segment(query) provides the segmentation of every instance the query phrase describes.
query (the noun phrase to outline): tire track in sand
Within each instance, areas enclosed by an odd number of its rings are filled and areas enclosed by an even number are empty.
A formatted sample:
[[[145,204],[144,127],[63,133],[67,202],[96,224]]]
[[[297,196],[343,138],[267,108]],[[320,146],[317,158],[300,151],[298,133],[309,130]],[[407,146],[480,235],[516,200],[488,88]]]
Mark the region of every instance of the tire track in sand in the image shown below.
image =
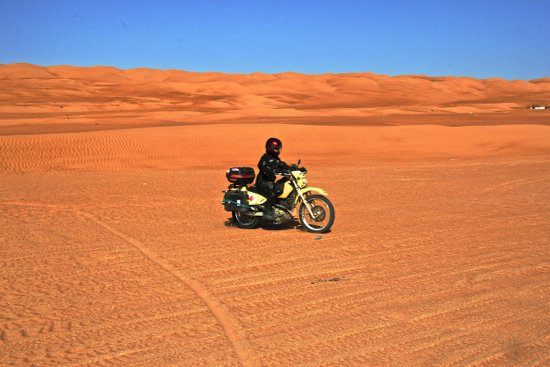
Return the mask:
[[[206,305],[218,322],[236,354],[240,364],[245,367],[252,366],[249,349],[236,327],[237,322],[229,316],[226,306],[208,294],[204,286],[197,281],[187,276],[178,269],[163,260],[139,241],[122,233],[88,213],[78,209],[65,208],[60,206],[37,203],[7,202],[3,202],[2,205],[52,207],[69,210],[92,221],[130,244],[136,248],[146,257],[151,261],[169,272],[194,292]]]
[[[112,233],[116,235],[135,247],[145,256],[151,261],[162,267],[184,283],[189,288],[205,303],[216,319],[222,328],[226,337],[231,344],[241,365],[246,366],[252,366],[249,362],[250,358],[250,354],[248,349],[235,326],[235,322],[227,315],[227,311],[224,306],[214,298],[210,296],[206,290],[200,283],[184,274],[175,267],[164,261],[151,251],[139,241],[122,233],[88,213],[79,210],[75,210],[76,213],[89,219]]]

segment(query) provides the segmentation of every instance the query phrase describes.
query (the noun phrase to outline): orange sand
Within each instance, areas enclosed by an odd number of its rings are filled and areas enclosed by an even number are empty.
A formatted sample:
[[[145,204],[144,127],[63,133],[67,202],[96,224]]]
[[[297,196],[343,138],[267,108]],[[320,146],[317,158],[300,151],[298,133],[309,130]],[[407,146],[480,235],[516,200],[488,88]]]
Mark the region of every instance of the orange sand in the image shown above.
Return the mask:
[[[550,366],[550,111],[524,109],[528,105],[550,105],[550,78],[533,81],[356,74],[301,75],[297,73],[236,75],[136,69],[54,67],[14,64],[0,67],[0,366],[19,365],[224,366]],[[270,135],[284,140],[283,159],[290,163],[302,159],[311,185],[326,189],[336,209],[336,224],[319,240],[295,222],[281,227],[266,225],[250,232],[233,227],[221,204],[227,168],[237,165],[255,166]]]

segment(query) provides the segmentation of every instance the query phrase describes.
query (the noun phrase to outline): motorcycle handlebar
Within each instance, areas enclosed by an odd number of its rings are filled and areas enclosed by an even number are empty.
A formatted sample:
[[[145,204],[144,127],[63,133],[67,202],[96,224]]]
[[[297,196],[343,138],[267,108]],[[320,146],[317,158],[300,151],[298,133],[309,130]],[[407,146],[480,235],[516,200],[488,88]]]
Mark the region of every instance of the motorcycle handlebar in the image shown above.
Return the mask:
[[[298,164],[294,164],[290,165],[288,171],[283,171],[275,172],[276,175],[285,176],[291,177],[291,171],[300,171],[305,174],[307,171],[305,167],[299,167],[299,164],[302,162],[299,159]]]
[[[291,176],[291,172],[290,171],[288,172],[284,172],[280,171],[282,172],[275,172],[276,175],[285,176]],[[303,173],[307,173],[307,170],[303,169],[303,170],[301,169],[297,169]]]

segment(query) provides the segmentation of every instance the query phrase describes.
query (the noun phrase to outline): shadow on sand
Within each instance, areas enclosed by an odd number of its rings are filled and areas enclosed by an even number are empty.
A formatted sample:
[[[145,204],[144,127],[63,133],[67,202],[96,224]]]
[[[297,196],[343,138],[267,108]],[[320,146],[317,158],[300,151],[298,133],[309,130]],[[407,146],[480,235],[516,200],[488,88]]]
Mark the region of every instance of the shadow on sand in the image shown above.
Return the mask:
[[[278,231],[295,229],[306,233],[310,233],[301,224],[298,219],[294,219],[286,223],[278,225],[272,223],[264,220],[262,220],[258,228],[254,228],[258,230],[260,229],[268,231]],[[238,228],[232,218],[228,218],[224,223],[224,226],[227,227]],[[323,234],[327,234],[331,232],[331,230],[329,230]]]
[[[257,229],[261,229],[271,231],[288,230],[292,229],[296,229],[305,231],[301,225],[298,220],[294,219],[291,221],[283,224],[277,225],[272,223],[268,221],[262,220],[259,225]],[[232,218],[229,218],[224,222],[224,226],[238,228]]]

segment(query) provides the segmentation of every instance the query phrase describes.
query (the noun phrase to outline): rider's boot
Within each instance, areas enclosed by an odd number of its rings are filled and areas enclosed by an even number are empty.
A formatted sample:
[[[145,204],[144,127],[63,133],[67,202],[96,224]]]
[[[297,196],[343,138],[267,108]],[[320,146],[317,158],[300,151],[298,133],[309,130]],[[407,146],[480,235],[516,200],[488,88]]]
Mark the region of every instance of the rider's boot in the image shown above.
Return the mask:
[[[274,206],[276,199],[277,201],[277,196],[275,192],[271,191],[270,191],[267,196],[267,200],[264,204],[264,219],[269,220],[274,220],[275,218],[275,212],[273,208],[273,204]]]
[[[273,208],[266,208],[264,211],[264,216],[263,214],[264,219],[269,220],[274,220],[275,218],[275,212]]]

